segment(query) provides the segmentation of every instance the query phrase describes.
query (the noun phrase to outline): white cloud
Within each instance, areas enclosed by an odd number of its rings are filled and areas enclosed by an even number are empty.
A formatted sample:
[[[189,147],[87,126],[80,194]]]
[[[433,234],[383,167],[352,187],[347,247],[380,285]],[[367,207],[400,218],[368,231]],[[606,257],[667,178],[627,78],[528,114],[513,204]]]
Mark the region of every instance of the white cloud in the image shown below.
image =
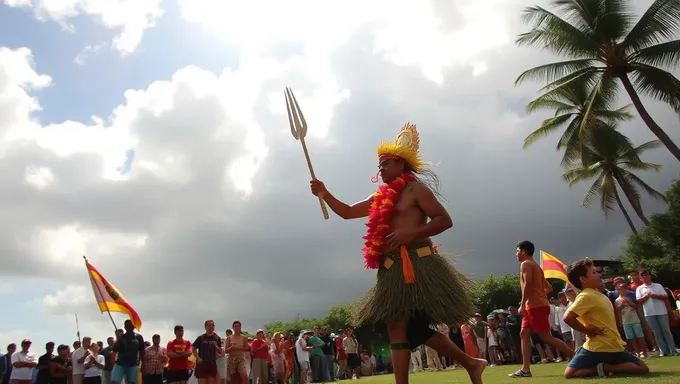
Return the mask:
[[[59,23],[64,29],[73,30],[74,26],[70,23],[77,17],[81,15],[87,15],[92,17],[105,28],[121,30],[119,34],[113,38],[112,47],[123,55],[134,52],[141,42],[145,30],[154,26],[157,20],[162,16],[163,12],[160,6],[162,0],[112,0],[108,1],[94,0],[3,0],[6,5],[12,7],[31,8],[38,20],[45,21],[49,20]]]
[[[86,45],[80,53],[74,58],[73,63],[80,65],[84,65],[89,56],[94,53],[98,52],[104,47],[105,43],[99,43],[92,45]]]
[[[41,190],[47,188],[56,181],[54,175],[50,169],[46,167],[29,166],[26,169],[24,177],[24,181],[30,185],[36,188]]]

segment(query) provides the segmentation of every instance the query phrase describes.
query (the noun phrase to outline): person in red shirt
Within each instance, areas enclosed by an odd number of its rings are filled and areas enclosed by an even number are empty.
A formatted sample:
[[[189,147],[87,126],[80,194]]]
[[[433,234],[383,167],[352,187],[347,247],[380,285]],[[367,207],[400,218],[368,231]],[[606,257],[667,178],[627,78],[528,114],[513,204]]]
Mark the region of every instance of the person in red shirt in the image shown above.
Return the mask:
[[[343,345],[343,341],[345,337],[345,330],[339,330],[336,339],[335,337],[335,342],[337,355],[338,369],[336,375],[337,378],[342,378],[346,374],[347,368],[347,356]]]
[[[177,325],[174,329],[175,339],[168,342],[166,349],[169,360],[168,363],[166,378],[168,383],[187,384],[190,376],[191,362],[188,360],[192,353],[192,346],[190,341],[183,339],[184,329],[182,325]]]
[[[265,339],[263,330],[258,329],[256,333],[256,337],[252,342],[250,347],[252,356],[252,382],[257,383],[259,377],[259,383],[268,383],[268,369],[269,345]]]

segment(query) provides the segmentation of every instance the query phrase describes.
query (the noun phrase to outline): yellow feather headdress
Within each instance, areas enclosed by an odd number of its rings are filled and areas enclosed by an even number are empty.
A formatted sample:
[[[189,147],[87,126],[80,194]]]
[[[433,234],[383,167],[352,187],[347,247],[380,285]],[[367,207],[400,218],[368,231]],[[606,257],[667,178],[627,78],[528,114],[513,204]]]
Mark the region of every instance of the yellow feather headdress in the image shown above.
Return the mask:
[[[394,156],[399,157],[406,161],[415,172],[420,172],[425,164],[419,153],[419,135],[416,128],[416,125],[409,122],[402,127],[394,140],[390,142],[383,142],[377,149],[378,158],[389,156]]]

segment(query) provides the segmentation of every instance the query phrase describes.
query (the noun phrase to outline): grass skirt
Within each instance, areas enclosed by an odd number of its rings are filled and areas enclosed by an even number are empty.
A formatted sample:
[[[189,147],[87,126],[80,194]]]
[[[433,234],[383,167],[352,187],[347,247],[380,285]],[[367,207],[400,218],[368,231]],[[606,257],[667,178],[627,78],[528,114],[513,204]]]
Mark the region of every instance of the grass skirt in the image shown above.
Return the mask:
[[[352,315],[352,323],[357,327],[368,324],[392,324],[406,322],[417,317],[427,319],[430,324],[445,324],[456,327],[473,316],[476,311],[471,294],[472,281],[452,266],[449,261],[434,251],[429,256],[419,257],[416,251],[421,248],[432,246],[431,242],[421,242],[408,247],[409,256],[415,272],[416,280],[413,284],[405,284],[401,257],[398,250],[383,255],[380,268],[377,273],[377,282],[355,302]],[[388,257],[394,261],[388,269],[385,265],[385,261]]]

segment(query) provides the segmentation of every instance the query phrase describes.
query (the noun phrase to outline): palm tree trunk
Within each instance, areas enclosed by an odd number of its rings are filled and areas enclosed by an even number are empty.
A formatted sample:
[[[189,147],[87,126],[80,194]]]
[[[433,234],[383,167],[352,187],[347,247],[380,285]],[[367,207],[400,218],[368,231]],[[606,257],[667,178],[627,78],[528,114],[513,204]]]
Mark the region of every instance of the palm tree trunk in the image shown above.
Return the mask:
[[[638,233],[629,215],[623,205],[618,193],[619,192],[615,190],[615,195],[617,203],[620,209],[627,221],[633,233],[637,235]]]
[[[680,149],[665,132],[652,118],[644,107],[627,74],[624,74],[619,77],[622,83],[640,116],[650,130],[667,148],[680,162]]]
[[[635,212],[645,225],[649,225],[649,221],[644,214],[639,200],[635,198],[635,197],[631,192],[629,186],[622,178],[618,172],[615,172],[614,177],[617,182],[624,193],[624,194],[631,205]]]

